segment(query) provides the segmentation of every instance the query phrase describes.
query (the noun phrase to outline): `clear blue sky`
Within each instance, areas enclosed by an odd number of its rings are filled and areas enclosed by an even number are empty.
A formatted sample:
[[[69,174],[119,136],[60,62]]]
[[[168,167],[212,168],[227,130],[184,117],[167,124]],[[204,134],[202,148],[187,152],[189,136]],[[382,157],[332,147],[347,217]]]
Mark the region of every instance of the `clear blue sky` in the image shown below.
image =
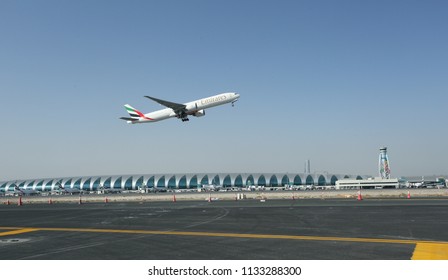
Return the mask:
[[[388,146],[393,176],[448,174],[448,139],[447,118],[448,84],[448,3],[444,1],[175,1],[24,1],[2,0],[0,4],[0,91],[1,111],[0,180],[86,175],[187,172],[303,172],[305,160],[311,159],[312,171],[377,175],[377,157],[381,146]],[[127,115],[122,105],[128,103],[147,113],[162,107],[142,97],[148,95],[177,102],[185,102],[228,91],[240,92],[241,98],[234,108],[229,105],[209,110],[204,118],[194,118],[188,123],[173,119],[153,124],[129,125],[118,118]]]

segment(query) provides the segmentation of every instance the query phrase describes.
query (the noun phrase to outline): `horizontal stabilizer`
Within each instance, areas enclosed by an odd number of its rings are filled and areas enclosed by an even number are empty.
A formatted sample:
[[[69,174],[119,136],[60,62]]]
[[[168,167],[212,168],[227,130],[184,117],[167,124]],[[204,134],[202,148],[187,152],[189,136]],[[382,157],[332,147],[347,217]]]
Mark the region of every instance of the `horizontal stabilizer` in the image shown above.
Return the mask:
[[[128,121],[135,121],[139,119],[126,117],[121,117],[120,119]]]

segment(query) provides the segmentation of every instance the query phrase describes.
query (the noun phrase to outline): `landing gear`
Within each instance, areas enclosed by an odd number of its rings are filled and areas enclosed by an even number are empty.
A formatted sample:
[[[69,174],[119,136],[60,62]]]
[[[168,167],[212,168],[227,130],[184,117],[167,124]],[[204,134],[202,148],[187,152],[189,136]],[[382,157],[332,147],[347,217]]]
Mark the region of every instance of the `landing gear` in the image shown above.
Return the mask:
[[[179,112],[181,113],[177,114],[177,118],[182,120],[182,122],[190,121],[189,120],[188,115],[184,112]]]

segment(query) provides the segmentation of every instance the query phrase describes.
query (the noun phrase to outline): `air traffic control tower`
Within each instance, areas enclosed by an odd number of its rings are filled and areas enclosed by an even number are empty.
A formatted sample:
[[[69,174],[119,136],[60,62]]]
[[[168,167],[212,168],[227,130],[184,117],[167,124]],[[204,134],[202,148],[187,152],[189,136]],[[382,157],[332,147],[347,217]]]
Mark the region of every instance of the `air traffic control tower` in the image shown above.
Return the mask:
[[[387,153],[387,147],[382,147],[381,149],[380,147],[379,162],[379,174],[382,179],[390,179],[390,168],[389,159]]]
[[[379,177],[365,179],[359,180],[347,179],[337,180],[335,188],[338,189],[364,189],[387,188],[399,188],[400,186],[399,182],[397,178],[391,180],[390,175],[391,175],[389,161],[387,153],[387,147],[380,148],[379,161]]]

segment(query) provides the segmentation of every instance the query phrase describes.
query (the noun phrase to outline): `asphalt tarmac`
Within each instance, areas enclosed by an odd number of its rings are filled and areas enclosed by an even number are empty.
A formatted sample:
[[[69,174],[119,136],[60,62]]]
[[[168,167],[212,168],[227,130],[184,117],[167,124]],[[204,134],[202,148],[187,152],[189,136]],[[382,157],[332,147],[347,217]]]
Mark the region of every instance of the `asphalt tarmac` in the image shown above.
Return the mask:
[[[25,259],[114,260],[136,260],[140,259],[155,260],[243,260],[247,259],[314,260],[329,260],[448,259],[448,199],[394,199],[357,201],[352,199],[335,199],[331,200],[260,200],[196,202],[192,201],[170,202],[59,204],[0,205],[0,259],[9,260]]]

